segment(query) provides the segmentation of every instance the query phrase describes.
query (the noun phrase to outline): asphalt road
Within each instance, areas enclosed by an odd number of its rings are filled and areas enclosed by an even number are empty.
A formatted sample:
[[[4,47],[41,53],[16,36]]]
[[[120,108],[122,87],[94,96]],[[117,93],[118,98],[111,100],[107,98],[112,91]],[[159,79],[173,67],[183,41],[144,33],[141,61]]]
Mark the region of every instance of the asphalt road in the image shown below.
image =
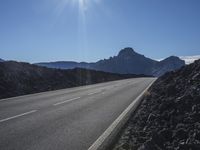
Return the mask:
[[[109,126],[128,106],[132,101],[155,79],[151,78],[138,78],[136,79],[130,79],[110,82],[80,87],[48,92],[41,93],[18,97],[0,100],[0,150],[87,150]]]

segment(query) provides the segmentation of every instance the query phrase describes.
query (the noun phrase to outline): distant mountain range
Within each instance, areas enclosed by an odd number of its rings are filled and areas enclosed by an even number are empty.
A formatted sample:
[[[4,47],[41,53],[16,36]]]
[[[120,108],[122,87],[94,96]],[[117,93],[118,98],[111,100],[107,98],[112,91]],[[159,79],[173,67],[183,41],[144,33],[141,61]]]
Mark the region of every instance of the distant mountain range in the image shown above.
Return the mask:
[[[0,58],[0,62],[4,62],[4,60]]]
[[[101,60],[93,63],[82,62],[64,61],[52,62],[48,62],[36,63],[36,65],[40,66],[44,66],[50,68],[68,69],[79,68],[84,68],[102,71],[114,73],[125,74],[143,74],[156,76],[160,76],[169,71],[175,70],[180,68],[185,65],[185,61],[181,60],[180,58],[175,56],[171,56],[161,61],[157,61],[146,57],[134,51],[133,49],[128,47],[121,50],[117,56],[111,57],[108,59]]]

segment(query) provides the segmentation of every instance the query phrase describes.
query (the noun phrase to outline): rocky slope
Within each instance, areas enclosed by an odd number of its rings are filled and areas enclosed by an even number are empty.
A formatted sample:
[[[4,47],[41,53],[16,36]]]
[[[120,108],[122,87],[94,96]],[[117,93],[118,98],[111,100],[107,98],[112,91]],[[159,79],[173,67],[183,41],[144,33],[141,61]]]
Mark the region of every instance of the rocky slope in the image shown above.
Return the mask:
[[[75,62],[69,62],[65,61],[59,62],[41,63],[37,63],[37,65],[41,66],[45,66],[51,68],[71,69],[77,67],[92,69],[97,70],[114,73],[127,74],[143,74],[156,76],[160,76],[169,71],[175,70],[185,65],[185,62],[177,57],[173,56],[169,57],[164,60],[160,61],[156,61],[152,59],[148,58],[143,55],[139,54],[136,52],[131,48],[125,48],[121,50],[117,56],[111,57],[108,59],[101,60],[94,63],[89,63],[83,62],[79,63]]]
[[[114,150],[131,150],[129,149],[138,150],[200,150],[200,59],[194,63],[185,67],[181,68],[180,70],[168,73],[158,79],[149,91],[148,95],[145,98],[141,106],[132,117],[129,121],[120,138],[115,146]]]
[[[33,65],[26,63],[20,63],[12,61],[8,61],[4,62],[0,62],[0,99],[10,97],[33,93],[59,89],[72,87],[91,84],[115,80],[135,77],[139,77],[139,75],[124,75],[109,73],[78,68],[70,70],[48,69],[50,68],[35,66],[37,65]]]

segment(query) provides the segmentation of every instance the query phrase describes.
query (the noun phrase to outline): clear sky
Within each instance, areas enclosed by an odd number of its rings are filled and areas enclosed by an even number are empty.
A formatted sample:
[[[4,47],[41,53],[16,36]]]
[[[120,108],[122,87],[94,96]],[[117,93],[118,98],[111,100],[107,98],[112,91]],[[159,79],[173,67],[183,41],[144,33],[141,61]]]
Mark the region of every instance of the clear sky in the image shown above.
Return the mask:
[[[189,55],[195,55],[200,54],[200,0],[0,0],[0,58],[32,62],[63,60],[86,61],[90,62],[109,57],[117,54],[119,50],[125,47],[133,47],[136,51],[149,57],[157,59],[166,57],[172,55],[182,56]]]

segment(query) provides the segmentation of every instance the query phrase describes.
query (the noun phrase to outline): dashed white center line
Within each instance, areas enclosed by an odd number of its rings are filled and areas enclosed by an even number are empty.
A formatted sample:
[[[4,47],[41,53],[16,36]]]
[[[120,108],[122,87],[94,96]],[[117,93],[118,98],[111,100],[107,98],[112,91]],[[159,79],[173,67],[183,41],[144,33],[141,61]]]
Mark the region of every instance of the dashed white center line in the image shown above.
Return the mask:
[[[60,105],[64,103],[70,102],[74,100],[80,99],[82,97],[77,97],[75,98],[69,99],[64,101],[53,104],[55,106]]]
[[[88,96],[93,95],[101,92],[98,92],[100,91],[97,92],[89,93]]]
[[[3,99],[1,100],[0,101],[0,102],[5,101],[8,99]]]
[[[28,112],[27,112],[17,115],[7,118],[0,120],[0,123],[13,119],[27,115],[33,113],[37,111],[38,110],[33,110]]]

